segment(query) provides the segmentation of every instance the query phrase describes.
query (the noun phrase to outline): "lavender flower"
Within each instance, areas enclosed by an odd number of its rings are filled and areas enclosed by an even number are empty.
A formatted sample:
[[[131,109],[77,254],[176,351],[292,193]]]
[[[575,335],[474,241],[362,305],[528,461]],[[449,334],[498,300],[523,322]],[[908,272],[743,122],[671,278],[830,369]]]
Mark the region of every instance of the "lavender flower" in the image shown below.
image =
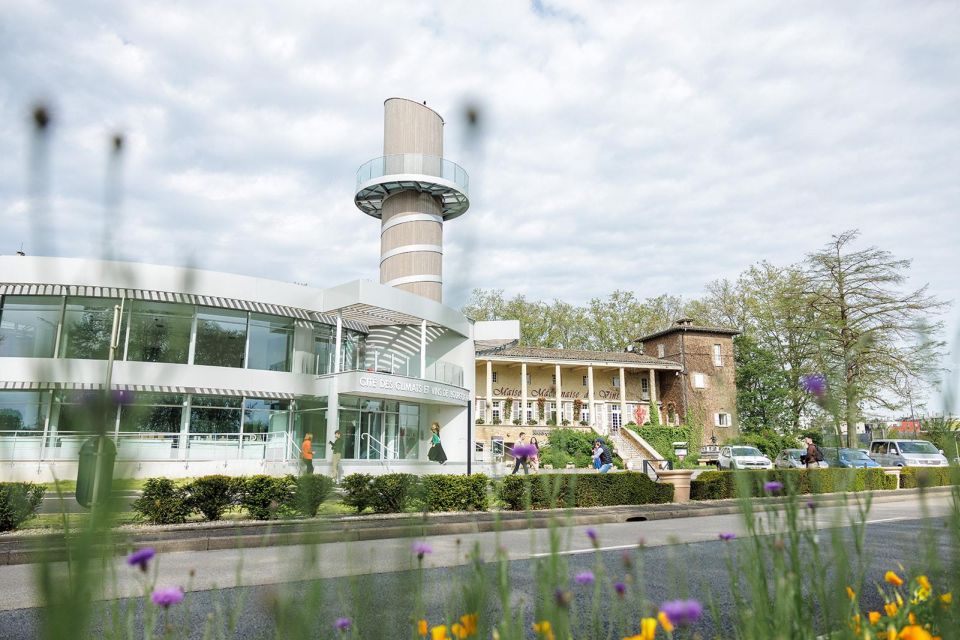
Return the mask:
[[[723,541],[728,541],[732,540],[737,536],[733,533],[729,532],[724,532],[719,534],[719,539]]]
[[[113,390],[111,393],[112,400],[114,404],[122,406],[128,406],[132,404],[134,399],[134,395],[132,391],[124,390]]]
[[[153,603],[166,609],[170,606],[181,602],[184,597],[184,591],[179,587],[166,587],[155,589],[151,595],[151,599]]]
[[[827,382],[825,376],[819,373],[817,374],[805,375],[801,377],[801,387],[807,392],[819,399],[821,399],[826,395],[827,389]]]
[[[417,541],[412,545],[412,549],[414,553],[416,553],[418,559],[422,560],[425,555],[432,553],[432,548],[425,542],[421,541]]]
[[[777,493],[783,490],[784,485],[780,482],[776,481],[769,481],[764,484],[764,491],[768,493]]]
[[[586,533],[587,537],[595,544],[597,543],[598,539],[596,530],[592,528],[587,528]]]
[[[674,626],[684,626],[692,624],[699,620],[703,613],[703,607],[697,600],[680,600],[664,602],[660,608]]]
[[[622,582],[614,582],[614,588],[616,592],[621,598],[624,597],[626,590],[626,584]]]
[[[513,456],[516,458],[527,458],[537,454],[538,450],[536,446],[528,444],[517,444],[512,449]]]
[[[595,579],[594,574],[590,571],[585,571],[574,575],[574,581],[579,585],[588,585],[593,584]]]
[[[143,572],[147,571],[149,562],[155,555],[155,549],[148,547],[132,552],[127,558],[127,564],[131,566],[138,566]]]
[[[346,631],[350,629],[352,625],[351,618],[341,617],[337,618],[334,624],[335,629],[342,631]]]
[[[811,511],[815,511],[815,510],[817,506],[815,502],[811,499],[812,500],[808,500],[806,504],[807,508],[811,510]]]

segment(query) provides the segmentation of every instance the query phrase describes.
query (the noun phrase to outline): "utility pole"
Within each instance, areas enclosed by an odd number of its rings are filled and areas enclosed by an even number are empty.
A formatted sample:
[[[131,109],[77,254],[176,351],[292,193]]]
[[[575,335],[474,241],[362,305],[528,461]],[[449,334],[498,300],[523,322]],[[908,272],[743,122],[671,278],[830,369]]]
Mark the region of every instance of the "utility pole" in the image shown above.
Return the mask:
[[[109,347],[105,381],[103,406],[105,410],[112,405],[111,396],[112,374],[116,351],[119,346],[119,332],[125,301],[125,295],[121,300],[120,305],[115,305],[113,309],[114,313]],[[92,497],[91,498],[91,510],[95,510],[98,505],[99,487],[101,480],[102,464],[106,434],[104,425],[104,432],[99,435],[97,447]],[[101,419],[107,417],[104,413]]]

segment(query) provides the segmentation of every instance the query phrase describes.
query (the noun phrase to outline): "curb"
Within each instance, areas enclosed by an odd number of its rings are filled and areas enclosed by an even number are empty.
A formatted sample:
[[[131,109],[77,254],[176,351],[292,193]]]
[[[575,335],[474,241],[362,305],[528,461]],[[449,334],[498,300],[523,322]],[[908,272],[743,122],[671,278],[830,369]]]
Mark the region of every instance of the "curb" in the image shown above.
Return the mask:
[[[418,537],[546,528],[560,520],[566,525],[592,525],[736,514],[742,510],[739,498],[699,502],[540,510],[528,512],[503,512],[350,516],[307,521],[281,521],[171,525],[115,530],[116,538],[112,544],[101,546],[100,550],[123,554],[135,547],[150,546],[159,552],[216,550],[384,539],[400,537]],[[30,536],[18,535],[0,537],[0,566],[67,559],[67,552],[60,534]],[[810,497],[818,506],[833,506],[844,503],[851,497],[870,496],[874,502],[889,502],[920,495],[947,496],[952,492],[951,486],[925,489],[903,489],[892,491],[822,494]],[[786,498],[754,498],[762,505],[785,504]]]

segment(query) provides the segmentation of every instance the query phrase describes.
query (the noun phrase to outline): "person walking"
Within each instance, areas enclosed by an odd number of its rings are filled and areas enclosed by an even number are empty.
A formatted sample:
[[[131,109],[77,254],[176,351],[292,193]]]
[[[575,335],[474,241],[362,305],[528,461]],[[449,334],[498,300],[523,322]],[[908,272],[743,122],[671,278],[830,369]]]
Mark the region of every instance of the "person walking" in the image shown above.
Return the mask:
[[[440,427],[438,421],[431,424],[431,430],[432,434],[431,439],[431,446],[428,452],[428,459],[437,462],[442,465],[446,464],[447,458],[443,449],[439,435]]]
[[[610,451],[603,443],[601,439],[596,439],[595,444],[596,448],[594,454],[595,459],[599,460],[600,465],[598,468],[599,473],[605,473],[609,472],[613,465],[612,462],[612,455]]]
[[[539,468],[539,445],[536,437],[531,437],[530,441],[530,445],[533,449],[533,453],[528,457],[529,465],[532,469],[534,473],[537,473]]]
[[[342,440],[341,433],[338,429],[334,434],[334,440],[328,442],[332,448],[331,469],[331,475],[335,483],[339,484],[339,467],[342,456],[344,444]]]
[[[301,450],[301,455],[303,463],[303,470],[305,475],[312,475],[314,471],[313,468],[312,433],[306,433],[303,440]]]
[[[820,449],[816,445],[811,437],[806,437],[805,442],[807,446],[805,457],[806,468],[820,468],[823,460],[823,455]]]
[[[511,475],[517,474],[518,471],[522,465],[526,469],[528,462],[526,437],[524,432],[520,432],[518,440],[514,445],[512,452],[515,458],[515,464]]]

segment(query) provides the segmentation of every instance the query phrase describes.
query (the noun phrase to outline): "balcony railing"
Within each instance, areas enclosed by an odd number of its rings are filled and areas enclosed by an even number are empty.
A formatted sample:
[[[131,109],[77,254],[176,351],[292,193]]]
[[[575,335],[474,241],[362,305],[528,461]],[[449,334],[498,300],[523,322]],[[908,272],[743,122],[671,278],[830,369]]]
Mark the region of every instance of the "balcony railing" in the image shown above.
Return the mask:
[[[466,171],[456,163],[440,157],[420,154],[397,154],[375,158],[361,165],[357,172],[357,186],[374,179],[392,175],[407,174],[425,175],[441,178],[456,185],[465,195],[468,191],[469,185],[469,177]]]

